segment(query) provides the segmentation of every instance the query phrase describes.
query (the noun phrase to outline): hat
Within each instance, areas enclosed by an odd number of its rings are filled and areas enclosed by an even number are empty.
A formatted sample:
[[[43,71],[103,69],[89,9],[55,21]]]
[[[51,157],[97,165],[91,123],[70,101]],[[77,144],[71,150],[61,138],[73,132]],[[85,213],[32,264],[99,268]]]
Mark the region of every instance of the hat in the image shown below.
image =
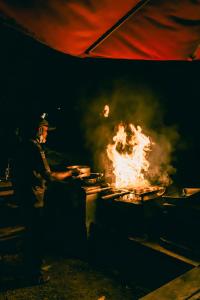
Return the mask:
[[[39,127],[43,126],[47,126],[48,127],[48,131],[52,131],[56,129],[56,127],[50,126],[49,122],[45,119],[43,118],[42,117],[39,121],[38,125]]]

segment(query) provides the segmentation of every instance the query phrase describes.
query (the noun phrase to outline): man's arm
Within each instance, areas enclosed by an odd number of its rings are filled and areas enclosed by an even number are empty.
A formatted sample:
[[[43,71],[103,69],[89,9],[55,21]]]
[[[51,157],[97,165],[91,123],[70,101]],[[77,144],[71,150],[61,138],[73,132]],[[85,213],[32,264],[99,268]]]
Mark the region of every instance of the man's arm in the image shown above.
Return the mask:
[[[50,179],[53,180],[63,180],[65,179],[73,176],[73,174],[71,170],[67,170],[69,171],[57,172],[52,172],[51,170],[50,175]]]
[[[43,177],[47,179],[48,180],[63,180],[70,177],[75,177],[79,175],[80,173],[81,172],[77,169],[64,171],[51,171],[50,167],[46,158],[45,152],[44,152],[39,144],[34,141],[33,142],[34,144],[39,151],[40,161],[39,166],[40,164],[40,169],[43,175]]]

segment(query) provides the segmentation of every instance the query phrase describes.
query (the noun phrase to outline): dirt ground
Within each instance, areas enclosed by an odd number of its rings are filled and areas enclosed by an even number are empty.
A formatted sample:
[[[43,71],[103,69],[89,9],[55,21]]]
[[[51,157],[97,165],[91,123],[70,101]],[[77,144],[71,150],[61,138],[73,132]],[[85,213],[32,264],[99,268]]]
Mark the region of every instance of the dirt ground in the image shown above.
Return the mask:
[[[136,286],[134,288],[127,285],[118,278],[117,274],[109,274],[98,268],[93,266],[85,261],[78,259],[48,258],[48,264],[51,264],[48,273],[52,279],[46,284],[35,286],[24,286],[22,281],[17,283],[12,281],[4,281],[1,286],[0,300],[75,300],[131,300],[138,299],[147,292]]]
[[[187,264],[183,263],[156,251],[151,250],[131,240],[114,233],[99,232],[96,239],[92,239],[92,243],[86,244],[90,246],[85,253],[79,244],[75,245],[69,251],[71,243],[68,243],[68,251],[62,253],[61,248],[57,246],[52,251],[46,252],[45,259],[45,265],[49,267],[48,273],[52,279],[46,284],[34,286],[29,284],[25,284],[25,280],[22,276],[23,255],[20,251],[20,241],[17,247],[9,248],[10,252],[0,256],[0,300],[134,300],[139,299],[154,290],[187,271],[192,267]],[[17,246],[14,242],[13,246]]]

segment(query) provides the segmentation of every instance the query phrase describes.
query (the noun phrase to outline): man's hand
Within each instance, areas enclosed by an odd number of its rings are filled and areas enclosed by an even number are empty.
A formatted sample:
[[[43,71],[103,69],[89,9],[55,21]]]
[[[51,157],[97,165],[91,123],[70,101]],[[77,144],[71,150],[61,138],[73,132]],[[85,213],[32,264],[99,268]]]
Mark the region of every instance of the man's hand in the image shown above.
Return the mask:
[[[81,173],[79,169],[77,168],[75,168],[71,170],[72,177],[76,178],[80,177],[78,176],[81,175]]]
[[[66,170],[68,171],[60,172],[51,172],[50,176],[52,180],[62,180],[72,177],[74,177],[73,172],[72,170]]]

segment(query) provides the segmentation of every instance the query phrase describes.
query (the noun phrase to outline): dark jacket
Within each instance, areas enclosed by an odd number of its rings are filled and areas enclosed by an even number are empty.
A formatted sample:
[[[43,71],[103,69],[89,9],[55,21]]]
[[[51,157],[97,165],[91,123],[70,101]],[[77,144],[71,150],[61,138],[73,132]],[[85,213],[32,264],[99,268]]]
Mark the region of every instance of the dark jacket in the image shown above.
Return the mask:
[[[35,139],[31,139],[26,142],[21,143],[16,152],[13,165],[13,185],[16,197],[17,203],[25,207],[33,207],[38,208],[44,206],[44,197],[48,182],[50,178],[51,171],[45,155],[45,153],[41,145]]]

